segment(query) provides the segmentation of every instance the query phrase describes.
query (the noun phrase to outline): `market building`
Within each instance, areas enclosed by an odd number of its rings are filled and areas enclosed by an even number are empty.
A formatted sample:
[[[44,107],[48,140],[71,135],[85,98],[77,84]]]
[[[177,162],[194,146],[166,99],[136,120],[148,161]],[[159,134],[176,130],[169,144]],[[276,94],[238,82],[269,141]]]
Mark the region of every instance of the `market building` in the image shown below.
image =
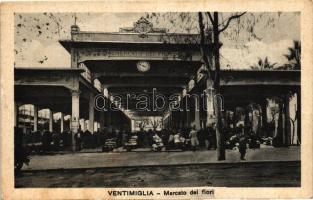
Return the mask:
[[[71,67],[61,69],[15,68],[15,125],[19,127],[18,114],[19,106],[26,104],[34,104],[34,111],[32,121],[33,131],[38,131],[38,110],[47,108],[51,110],[49,118],[49,130],[53,132],[53,112],[60,112],[60,132],[64,131],[64,116],[69,115],[69,128],[72,133],[72,141],[74,145],[74,135],[81,129],[87,129],[92,133],[99,131],[125,130],[127,129],[138,130],[141,119],[152,117],[158,117],[161,121],[156,128],[179,129],[195,126],[197,130],[203,129],[214,121],[212,94],[210,92],[212,86],[204,74],[199,47],[199,34],[190,34],[168,33],[166,29],[156,28],[144,18],[140,18],[132,27],[120,28],[119,32],[110,33],[90,32],[81,31],[77,25],[71,26],[71,39],[59,41],[71,56]],[[275,125],[274,135],[280,134],[283,145],[291,145],[300,143],[300,115],[293,116],[296,122],[290,123],[292,113],[300,113],[300,71],[292,70],[221,70],[221,101],[223,101],[223,111],[226,124],[233,120],[228,116],[238,114],[238,108],[244,108],[242,121],[249,117],[257,129],[266,131],[265,126],[271,112],[269,104],[273,98],[278,99],[278,113],[281,125]],[[173,104],[186,105],[177,110],[173,110],[168,106],[161,109],[153,109],[155,101],[160,107],[160,102],[154,100],[155,95],[160,95],[168,100],[174,95],[178,97]],[[139,102],[144,100],[140,98],[148,99],[148,107],[138,109]],[[99,106],[95,98],[101,94],[104,98],[103,105]],[[210,49],[212,45],[211,40],[205,41],[206,47]],[[250,105],[251,111],[244,110]],[[290,105],[292,100],[295,107]],[[85,123],[88,119],[88,128]],[[102,110],[96,109],[98,105]],[[275,112],[272,118],[276,117]],[[132,95],[136,97],[129,98]]]

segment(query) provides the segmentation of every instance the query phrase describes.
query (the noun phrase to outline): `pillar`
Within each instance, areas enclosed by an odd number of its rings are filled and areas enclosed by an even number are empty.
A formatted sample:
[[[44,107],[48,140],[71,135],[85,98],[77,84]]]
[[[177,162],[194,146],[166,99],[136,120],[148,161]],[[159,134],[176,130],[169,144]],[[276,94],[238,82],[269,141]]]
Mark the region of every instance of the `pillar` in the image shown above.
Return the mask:
[[[50,108],[49,113],[49,132],[53,132],[53,112]]]
[[[98,122],[94,122],[94,132],[98,132]]]
[[[179,128],[182,129],[184,128],[184,119],[183,121],[184,117],[184,112],[181,110],[177,111],[179,112]]]
[[[299,89],[296,94],[297,98],[296,102],[297,108],[296,114],[297,124],[297,129],[296,133],[297,131],[298,140],[298,144],[301,144],[301,89]]]
[[[70,114],[69,123],[69,129],[72,130],[72,116]]]
[[[64,115],[61,111],[60,122],[60,132],[61,134],[64,130]]]
[[[99,115],[100,113],[100,120],[99,125],[100,131],[103,131],[104,129],[105,117],[104,113],[105,115],[104,111],[100,111]]]
[[[132,118],[131,120],[131,132],[135,132],[135,127],[136,129],[135,125],[135,122]]]
[[[175,129],[176,129],[176,121],[175,112],[173,109],[172,114],[172,118],[171,116],[172,124],[172,128]]]
[[[86,130],[86,123],[85,119],[80,119],[81,129],[84,133]]]
[[[38,108],[35,104],[34,107],[34,119],[33,130],[34,132],[38,131]]]
[[[75,139],[74,137],[77,132],[78,132],[79,128],[79,100],[80,92],[76,90],[73,90],[71,96],[72,94],[72,106],[71,123],[72,139],[72,150],[75,151]]]
[[[197,99],[194,100],[195,104],[194,109],[195,107],[195,111],[194,115],[195,113],[194,119],[195,119],[194,123],[195,121],[196,130],[200,130],[201,129],[200,118],[200,99],[195,98]]]
[[[214,107],[213,103],[214,91],[212,86],[212,82],[209,80],[207,80],[206,86],[207,88],[205,92],[205,96],[206,95],[204,99],[206,100],[206,107],[207,117],[207,121],[206,119],[207,126],[213,123],[215,118],[214,117]]]
[[[291,133],[290,116],[290,95],[289,93],[285,95],[285,100],[284,104],[285,104],[284,108],[285,118],[285,136],[286,134],[285,141],[285,145],[289,146],[291,143]]]
[[[14,103],[14,127],[18,128],[18,124],[19,110],[19,105],[15,100]]]
[[[173,113],[174,112],[170,111],[169,120],[169,126],[172,130],[173,126],[173,115],[172,117]]]
[[[267,99],[265,98],[261,103],[262,118],[260,119],[262,119],[262,123],[263,129],[265,129],[267,124]],[[267,134],[269,133],[265,133]],[[265,135],[267,136],[269,135]]]
[[[88,127],[89,125],[88,129],[93,135],[94,131],[94,94],[92,93],[90,93],[89,102],[89,116]]]
[[[189,105],[187,105],[186,110],[186,128],[190,128],[190,120],[191,122],[190,118],[190,114]]]
[[[112,132],[113,130],[113,125],[112,121],[114,121],[113,118],[114,120],[113,112],[111,108],[113,106],[110,99],[110,95],[108,89],[106,88],[104,88],[104,96],[107,95],[107,102],[109,102],[105,105],[107,105],[107,110],[106,114],[107,124],[106,122],[108,132]]]
[[[176,124],[175,111],[172,111],[171,122],[172,120],[172,128],[175,129],[176,129]]]
[[[113,112],[110,108],[109,106],[107,113],[107,127],[109,132],[112,132],[113,130],[112,124],[112,120],[113,116],[112,118]]]
[[[285,141],[285,119],[284,106],[283,97],[280,97],[279,104],[279,115],[277,125],[276,136],[278,140],[278,144],[279,146],[284,145]]]

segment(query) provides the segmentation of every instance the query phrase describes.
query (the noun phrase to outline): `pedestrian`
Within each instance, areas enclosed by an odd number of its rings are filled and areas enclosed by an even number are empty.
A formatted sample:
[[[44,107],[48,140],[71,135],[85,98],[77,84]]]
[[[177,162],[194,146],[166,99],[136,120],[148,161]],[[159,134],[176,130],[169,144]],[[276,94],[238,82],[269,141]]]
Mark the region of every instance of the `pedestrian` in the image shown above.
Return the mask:
[[[177,133],[174,135],[174,145],[175,149],[180,149],[182,145],[181,144],[181,140],[180,139],[181,135],[178,131],[174,131]]]
[[[247,147],[247,143],[246,138],[244,135],[241,135],[239,138],[239,146],[240,158],[241,160],[245,160],[246,151]]]
[[[174,133],[173,132],[169,130],[169,135],[170,133],[168,140],[168,149],[172,149],[174,146]]]
[[[214,125],[212,124],[211,124],[206,128],[205,135],[205,141],[206,149],[209,150],[213,147],[213,144],[212,139],[213,141],[212,137],[213,139],[214,130],[212,126]]]
[[[198,138],[197,136],[197,132],[195,128],[195,127],[194,125],[189,134],[189,135],[191,142],[191,147],[194,152],[199,144]]]
[[[127,136],[128,137],[127,131],[123,131],[122,134],[122,147],[124,147],[128,140]],[[141,140],[141,144],[142,146],[142,142]]]
[[[79,151],[81,150],[82,146],[82,137],[80,129],[75,135],[76,145],[76,150]]]
[[[184,152],[186,149],[186,140],[184,136],[182,135],[184,134],[180,134],[180,143],[181,143],[180,147]]]
[[[50,150],[51,140],[52,142],[52,137],[50,132],[46,130],[44,130],[43,133],[42,140],[42,144],[43,152],[45,153]]]

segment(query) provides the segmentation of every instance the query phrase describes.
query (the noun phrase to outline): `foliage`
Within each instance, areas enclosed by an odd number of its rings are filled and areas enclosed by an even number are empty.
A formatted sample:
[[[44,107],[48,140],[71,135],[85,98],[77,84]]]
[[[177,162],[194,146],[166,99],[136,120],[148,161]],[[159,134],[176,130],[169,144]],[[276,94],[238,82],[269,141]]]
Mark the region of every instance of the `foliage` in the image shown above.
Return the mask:
[[[289,50],[289,54],[284,55],[288,60],[290,65],[292,65],[293,69],[298,70],[302,69],[301,68],[301,42],[299,41],[294,40],[293,43],[293,47],[289,47],[288,50]]]
[[[250,66],[251,69],[258,70],[267,70],[274,69],[274,65],[275,67],[276,63],[270,63],[268,59],[268,57],[264,57],[266,58],[264,60],[260,58],[259,59],[257,63],[258,64],[256,64],[252,66]]]

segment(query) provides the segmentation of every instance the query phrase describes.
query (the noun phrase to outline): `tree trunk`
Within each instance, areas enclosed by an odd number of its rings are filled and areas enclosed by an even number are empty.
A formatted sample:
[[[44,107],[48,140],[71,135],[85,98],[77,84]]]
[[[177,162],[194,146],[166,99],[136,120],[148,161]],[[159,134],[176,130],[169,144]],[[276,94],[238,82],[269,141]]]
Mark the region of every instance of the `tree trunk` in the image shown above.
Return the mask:
[[[213,84],[213,89],[214,97],[213,101],[214,105],[214,113],[216,121],[216,133],[217,155],[217,160],[225,160],[225,146],[224,135],[222,131],[221,112],[220,90],[220,59],[219,61],[220,55],[219,50],[220,46],[219,41],[219,31],[218,12],[214,12],[214,16],[211,21],[213,26],[213,39],[214,37],[213,49],[214,63],[210,63],[207,57],[208,52],[206,51],[205,42],[204,27],[202,14],[199,12],[199,24],[201,40],[200,43],[200,48],[203,61],[208,69],[207,78],[212,80]]]
[[[222,103],[220,98],[220,54],[219,50],[220,46],[219,41],[219,33],[218,24],[219,26],[218,17],[218,12],[214,12],[214,20],[213,29],[214,45],[213,49],[215,69],[214,86],[215,93],[214,100],[214,109],[216,121],[216,133],[217,153],[217,159],[220,160],[225,160],[225,147],[224,142],[225,144],[224,138],[225,140],[224,135],[222,127],[221,114],[221,103]]]

